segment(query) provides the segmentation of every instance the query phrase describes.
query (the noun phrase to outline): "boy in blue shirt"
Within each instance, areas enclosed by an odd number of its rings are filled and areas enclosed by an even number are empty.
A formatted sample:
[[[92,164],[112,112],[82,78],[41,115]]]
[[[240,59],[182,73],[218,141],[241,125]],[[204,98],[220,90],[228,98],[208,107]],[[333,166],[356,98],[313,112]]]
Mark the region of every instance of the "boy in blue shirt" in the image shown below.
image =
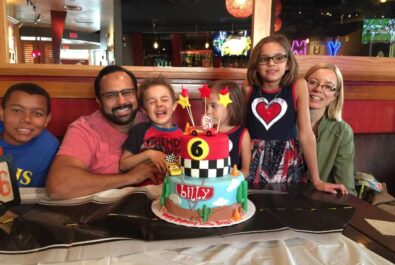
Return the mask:
[[[15,171],[19,187],[44,187],[49,167],[58,149],[59,143],[58,139],[45,129],[51,118],[50,100],[49,95],[42,87],[32,83],[20,83],[10,86],[4,96],[1,104],[0,115],[0,146],[3,150],[4,155],[8,157]]]

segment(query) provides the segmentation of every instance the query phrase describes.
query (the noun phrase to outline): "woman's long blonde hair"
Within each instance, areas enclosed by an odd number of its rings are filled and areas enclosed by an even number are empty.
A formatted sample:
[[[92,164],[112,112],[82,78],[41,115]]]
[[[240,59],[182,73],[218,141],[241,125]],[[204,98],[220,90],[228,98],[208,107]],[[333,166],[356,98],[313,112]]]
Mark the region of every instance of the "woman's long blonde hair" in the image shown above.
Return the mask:
[[[321,69],[326,69],[330,70],[334,72],[336,76],[337,84],[335,93],[335,98],[326,108],[326,114],[329,119],[340,121],[342,120],[342,111],[344,100],[344,87],[343,78],[342,74],[340,70],[335,64],[327,63],[320,63],[322,64],[317,64],[308,69],[304,77],[306,80],[315,72]]]

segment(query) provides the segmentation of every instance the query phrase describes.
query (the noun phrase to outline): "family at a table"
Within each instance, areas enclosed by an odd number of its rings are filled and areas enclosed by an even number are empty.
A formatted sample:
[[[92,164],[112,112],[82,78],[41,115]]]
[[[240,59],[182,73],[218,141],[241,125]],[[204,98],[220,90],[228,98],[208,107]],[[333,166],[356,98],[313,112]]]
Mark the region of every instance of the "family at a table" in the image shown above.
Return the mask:
[[[159,183],[166,173],[166,156],[179,152],[179,142],[182,132],[173,122],[173,114],[178,104],[183,103],[178,100],[170,82],[162,76],[145,79],[139,86],[133,73],[122,67],[111,65],[103,68],[94,80],[95,96],[99,109],[90,115],[82,116],[70,124],[61,143],[46,128],[51,118],[50,98],[48,92],[38,85],[31,83],[20,83],[10,86],[3,97],[1,105],[0,142],[4,155],[8,156],[20,187],[45,187],[51,199],[68,199],[87,195],[114,188],[147,183]],[[352,128],[341,118],[344,98],[344,91],[342,74],[336,65],[323,63],[309,68],[303,78],[299,77],[299,68],[287,38],[279,33],[262,39],[255,47],[250,56],[245,84],[241,87],[235,82],[222,80],[211,83],[201,88],[206,94],[205,114],[211,118],[218,131],[228,135],[233,147],[230,153],[232,165],[236,164],[251,184],[311,182],[315,189],[330,193],[355,194],[353,158],[355,153]],[[229,92],[230,98],[223,98],[224,91]]]

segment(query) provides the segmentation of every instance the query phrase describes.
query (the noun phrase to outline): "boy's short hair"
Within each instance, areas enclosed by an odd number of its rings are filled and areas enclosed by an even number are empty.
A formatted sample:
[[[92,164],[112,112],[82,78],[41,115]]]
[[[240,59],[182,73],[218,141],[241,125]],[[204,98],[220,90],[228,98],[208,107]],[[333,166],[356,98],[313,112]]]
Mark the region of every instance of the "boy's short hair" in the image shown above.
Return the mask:
[[[144,109],[145,109],[144,102],[144,95],[145,93],[150,87],[160,85],[165,87],[169,90],[173,104],[176,100],[176,96],[173,88],[168,79],[161,75],[159,75],[159,76],[147,79],[142,82],[140,86],[138,98],[139,105]]]
[[[38,85],[33,83],[18,83],[9,87],[4,95],[1,104],[1,106],[4,110],[10,97],[14,92],[21,91],[31,95],[38,95],[42,96],[46,99],[47,107],[47,115],[51,113],[51,110],[50,97],[48,93],[45,89]]]

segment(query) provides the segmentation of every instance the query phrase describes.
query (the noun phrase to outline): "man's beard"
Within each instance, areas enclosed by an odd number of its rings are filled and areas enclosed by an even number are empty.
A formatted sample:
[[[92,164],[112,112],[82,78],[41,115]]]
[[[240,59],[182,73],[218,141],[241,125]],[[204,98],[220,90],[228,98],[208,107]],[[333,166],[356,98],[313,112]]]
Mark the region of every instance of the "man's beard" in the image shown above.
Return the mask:
[[[132,122],[134,119],[138,111],[138,109],[133,110],[133,105],[131,104],[126,104],[124,105],[118,106],[111,109],[111,113],[108,113],[104,111],[103,107],[100,108],[100,110],[104,117],[110,121],[111,122],[117,125],[126,125]],[[123,120],[123,119],[118,117],[113,113],[119,109],[125,108],[123,107],[128,107],[132,109],[132,111],[129,118],[127,120]]]

